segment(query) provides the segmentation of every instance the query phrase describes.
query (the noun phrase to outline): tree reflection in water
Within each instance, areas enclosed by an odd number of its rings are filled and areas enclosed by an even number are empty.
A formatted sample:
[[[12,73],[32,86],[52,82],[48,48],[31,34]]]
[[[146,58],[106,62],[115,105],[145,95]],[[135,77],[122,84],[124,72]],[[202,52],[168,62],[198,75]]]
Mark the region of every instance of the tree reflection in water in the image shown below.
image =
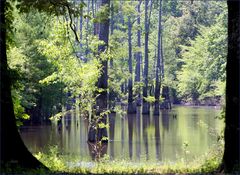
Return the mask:
[[[109,145],[101,143],[87,143],[88,134],[89,121],[77,112],[76,113],[72,112],[62,118],[61,124],[61,128],[59,131],[57,123],[49,125],[33,126],[24,126],[24,129],[20,130],[22,137],[27,147],[34,153],[43,152],[47,152],[49,148],[48,145],[57,146],[62,155],[70,156],[74,156],[74,158],[87,161],[98,160],[106,154],[110,157],[111,160],[121,159],[139,162],[148,160],[152,162],[167,161],[175,161],[183,156],[182,146],[185,141],[189,141],[189,150],[192,154],[188,156],[189,161],[192,157],[200,156],[207,152],[216,142],[216,138],[195,122],[200,121],[207,124],[211,128],[221,131],[222,121],[218,121],[213,117],[218,115],[220,111],[213,108],[177,106],[170,111],[162,110],[159,116],[147,115],[142,115],[139,106],[136,114],[128,115],[121,117],[119,113],[113,114],[109,114],[108,119],[109,128],[108,129],[108,133]]]

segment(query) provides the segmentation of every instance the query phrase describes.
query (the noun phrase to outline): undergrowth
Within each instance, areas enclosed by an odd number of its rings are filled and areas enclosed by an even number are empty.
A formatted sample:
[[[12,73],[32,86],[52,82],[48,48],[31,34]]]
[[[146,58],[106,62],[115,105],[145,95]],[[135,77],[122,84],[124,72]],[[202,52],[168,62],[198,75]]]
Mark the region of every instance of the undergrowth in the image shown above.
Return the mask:
[[[91,162],[85,163],[85,166],[83,166],[83,163],[76,159],[72,159],[68,157],[60,155],[57,147],[51,147],[48,153],[39,153],[34,156],[38,159],[48,167],[51,171],[56,172],[73,173],[90,174],[143,174],[176,173],[191,173],[189,174],[196,173],[213,173],[218,167],[221,162],[223,150],[223,144],[218,144],[213,147],[208,153],[191,161],[187,161],[183,159],[180,161],[174,162],[159,162],[155,163],[145,162],[138,163],[125,160],[110,160],[108,156],[107,156],[96,162]],[[71,167],[69,163],[69,162],[71,162]]]

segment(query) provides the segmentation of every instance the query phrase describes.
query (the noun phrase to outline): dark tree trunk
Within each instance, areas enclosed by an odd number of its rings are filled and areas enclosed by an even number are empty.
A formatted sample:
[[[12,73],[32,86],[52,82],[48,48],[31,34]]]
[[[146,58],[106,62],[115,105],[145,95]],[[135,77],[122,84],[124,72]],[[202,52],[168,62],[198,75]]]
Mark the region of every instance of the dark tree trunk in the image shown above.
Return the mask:
[[[162,98],[164,99],[160,106],[161,109],[171,109],[171,103],[169,93],[169,87],[167,86],[163,86],[162,89]]]
[[[86,37],[85,35],[86,39],[85,37],[86,41],[86,46],[85,55],[88,55],[89,53],[89,43],[88,36],[88,32],[86,32]],[[82,16],[81,14],[80,21],[80,30],[81,34],[80,32],[80,39],[82,36],[82,28],[81,30],[82,26]],[[90,1],[88,1],[87,6],[87,15],[89,16],[90,12]],[[87,16],[86,23],[86,31],[89,31],[89,17],[88,18]],[[80,45],[81,47],[82,50],[82,45]]]
[[[128,18],[128,40],[129,56],[128,62],[130,77],[128,79],[128,111],[127,109],[128,114],[131,114],[136,113],[136,108],[135,104],[133,100],[133,89],[132,91],[133,84],[132,75],[133,77],[132,66],[132,26],[130,16]]]
[[[13,107],[13,104],[11,96],[11,83],[8,69],[6,51],[6,30],[4,10],[5,10],[5,0],[0,0],[0,53],[1,57],[0,62],[0,71],[1,75],[0,80],[1,85],[0,100],[1,105],[0,124],[0,144],[1,142],[0,151],[0,171],[3,171],[5,166],[8,165],[13,170],[18,166],[24,168],[33,168],[33,169],[37,168],[44,167],[27,149],[21,139],[17,129],[16,124]]]
[[[163,80],[164,78],[164,61],[163,52],[163,48],[162,35],[161,36],[161,49],[160,47],[161,51],[161,74]]]
[[[122,83],[120,89],[121,89],[121,93],[124,93],[124,83]]]
[[[157,61],[156,70],[155,91],[155,102],[154,115],[159,115],[159,102],[160,94],[161,78],[161,69],[160,64],[162,59],[161,55],[162,57],[161,50],[162,52],[161,47],[161,32],[162,28],[161,25],[162,9],[162,0],[160,0],[159,15],[158,38],[158,44]]]
[[[110,35],[113,35],[114,29],[114,7],[113,3],[115,2],[112,2],[111,5],[111,10],[110,8],[111,12],[110,27]],[[113,66],[113,59],[111,59],[110,62],[110,68],[114,67]]]
[[[80,32],[80,47],[82,49],[83,44],[82,44],[82,39],[83,39],[82,28],[83,28],[83,18],[82,15],[80,16],[80,26],[79,26],[79,32]],[[87,21],[87,25],[88,25],[88,21]],[[87,43],[87,40],[86,43]],[[88,19],[87,19],[88,20]],[[88,28],[87,29],[88,29]],[[87,38],[87,37],[86,37]]]
[[[124,94],[126,94],[128,90],[128,82],[129,81],[125,80],[124,85]]]
[[[92,9],[93,17],[94,19],[96,15],[94,14],[96,14],[97,2],[94,2],[94,0],[92,0]],[[93,24],[93,35],[97,35],[97,24],[95,21]],[[94,5],[95,3],[95,7]]]
[[[114,91],[113,87],[109,89],[109,109],[112,110],[110,111],[114,113],[115,103],[116,93]],[[111,2],[111,6],[110,11],[111,11],[110,26],[110,35],[113,35],[114,29],[114,8],[113,3],[115,2]],[[113,69],[113,59],[110,59],[110,65],[109,63],[110,69]]]
[[[240,11],[240,1],[228,1],[228,48],[227,63],[226,72],[227,76],[226,81],[226,103],[225,121],[226,123],[224,140],[225,138],[225,146],[223,160],[223,166],[225,173],[231,173],[235,168],[239,168],[240,162],[240,122],[239,117],[240,119],[240,113],[239,92],[240,86],[239,82],[240,82],[239,76],[240,74],[239,70],[240,66]]]
[[[141,51],[138,51],[136,54],[136,60],[135,77],[135,82],[140,83],[141,79],[140,76],[141,78],[141,63],[142,55]],[[138,28],[137,35],[137,44],[139,50],[141,47],[141,38],[140,21],[140,12],[141,2],[143,1],[139,0],[139,3],[137,8],[138,10],[138,16],[139,14],[137,21]],[[142,93],[138,92],[138,96],[136,101],[136,105],[139,106],[141,105],[141,94]]]
[[[149,0],[145,0],[145,45],[144,62],[144,72],[143,79],[144,83],[143,90],[143,105],[142,114],[149,114],[150,110],[150,108],[149,103],[144,99],[148,97],[148,68],[149,64],[148,55],[148,48],[149,32],[149,27],[148,10],[148,4]]]
[[[97,123],[105,123],[106,125],[106,115],[100,115],[101,113],[106,111],[108,106],[107,102],[108,96],[107,98],[108,78],[108,61],[105,59],[101,59],[101,54],[107,49],[109,37],[109,21],[108,16],[109,18],[109,12],[110,0],[102,0],[102,2],[101,6],[107,6],[108,8],[106,14],[106,18],[102,20],[100,24],[99,39],[100,41],[104,41],[104,44],[100,45],[98,48],[98,53],[100,56],[100,63],[102,66],[101,74],[99,78],[98,77],[97,87],[98,89],[102,89],[103,91],[99,93],[96,99],[96,104],[97,108],[96,115],[98,116]],[[87,139],[91,142],[101,141],[103,137],[107,137],[107,130],[104,126],[104,128],[98,128],[97,130],[97,134],[94,134],[94,132],[91,126],[89,133],[89,139]]]

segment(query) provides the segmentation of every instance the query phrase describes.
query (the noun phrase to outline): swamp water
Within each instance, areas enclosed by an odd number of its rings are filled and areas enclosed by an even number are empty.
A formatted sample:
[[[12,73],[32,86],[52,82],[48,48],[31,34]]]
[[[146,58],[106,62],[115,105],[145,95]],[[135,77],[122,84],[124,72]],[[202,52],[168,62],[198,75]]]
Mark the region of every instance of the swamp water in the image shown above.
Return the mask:
[[[101,148],[101,154],[105,154],[112,160],[127,160],[138,163],[149,161],[154,163],[169,162],[176,162],[183,158],[190,161],[207,153],[217,142],[217,137],[220,133],[223,127],[223,121],[215,118],[220,115],[220,110],[216,108],[211,107],[174,106],[171,111],[161,111],[160,116],[146,115],[141,115],[139,108],[137,114],[129,115],[122,117],[118,114],[110,114],[108,118],[109,127],[108,132],[109,143]],[[94,158],[93,149],[94,145],[88,144],[87,140],[88,132],[88,121],[75,112],[70,115],[66,115],[62,120],[61,128],[56,125],[24,126],[20,133],[25,144],[32,153],[47,152],[50,146],[57,146],[61,155],[71,157],[78,160],[83,163],[92,163]]]

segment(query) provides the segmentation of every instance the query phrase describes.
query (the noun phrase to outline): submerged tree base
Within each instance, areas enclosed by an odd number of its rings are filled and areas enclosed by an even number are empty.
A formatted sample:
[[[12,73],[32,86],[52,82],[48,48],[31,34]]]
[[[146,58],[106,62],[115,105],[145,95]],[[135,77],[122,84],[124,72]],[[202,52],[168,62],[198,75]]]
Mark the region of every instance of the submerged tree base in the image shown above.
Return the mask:
[[[127,113],[130,114],[136,114],[136,104],[132,102],[133,103],[129,103],[128,106]]]

